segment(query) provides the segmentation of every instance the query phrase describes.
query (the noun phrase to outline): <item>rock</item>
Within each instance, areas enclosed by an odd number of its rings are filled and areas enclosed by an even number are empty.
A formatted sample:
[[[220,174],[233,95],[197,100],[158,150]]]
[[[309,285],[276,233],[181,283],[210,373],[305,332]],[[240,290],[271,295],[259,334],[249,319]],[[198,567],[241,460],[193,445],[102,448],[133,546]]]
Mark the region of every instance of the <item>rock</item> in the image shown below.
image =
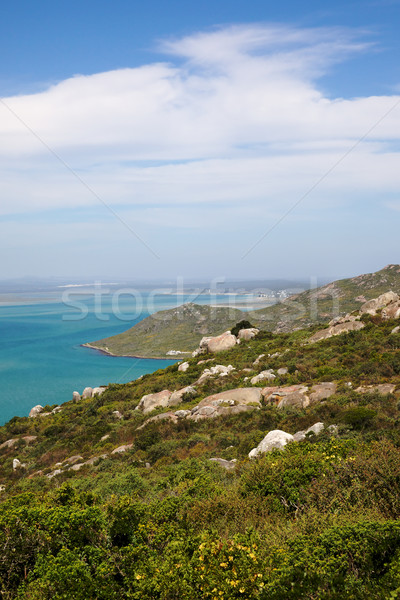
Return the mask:
[[[391,334],[396,334],[400,332],[400,326],[396,326],[391,332]]]
[[[260,354],[257,358],[253,363],[253,366],[257,366],[265,356],[265,354]]]
[[[175,412],[174,415],[179,419],[185,418],[191,414],[191,411],[189,410],[179,410]]]
[[[215,462],[227,470],[231,470],[235,468],[237,463],[236,459],[230,460],[226,460],[218,457],[214,457],[209,459],[210,461]]]
[[[286,395],[278,402],[277,407],[279,409],[291,407],[296,408],[305,408],[309,405],[310,401],[308,397],[304,393],[298,392],[293,392]]]
[[[62,473],[62,471],[61,469],[57,469],[52,472],[47,474],[46,477],[50,479],[51,479],[56,476]]]
[[[281,376],[284,375],[288,374],[288,368],[284,367],[282,368],[280,368],[277,370],[277,374]]]
[[[22,463],[18,460],[20,459],[14,458],[13,461],[12,465],[13,471],[15,471],[20,468],[22,467]]]
[[[101,386],[93,388],[92,393],[92,397],[94,397],[96,395],[100,395],[107,389],[106,386]]]
[[[166,413],[159,414],[146,420],[141,426],[137,427],[137,431],[142,429],[149,424],[153,422],[156,422],[165,420],[169,420],[173,422],[173,423],[177,423],[178,419],[178,418],[174,413],[170,412],[166,412]]]
[[[72,400],[73,402],[77,402],[81,400],[81,397],[78,391],[74,391],[72,396]]]
[[[338,316],[334,318],[329,322],[329,326],[334,326],[340,324],[342,324],[348,322],[356,321],[360,319],[360,315],[353,315],[347,314],[343,316]]]
[[[368,385],[360,386],[354,390],[358,393],[377,393],[382,395],[386,395],[394,393],[396,386],[395,384],[385,383],[387,384]]]
[[[159,407],[167,407],[168,403],[171,393],[169,390],[164,390],[157,393],[149,394],[143,396],[135,410],[141,410],[145,414],[146,414]]]
[[[114,410],[113,412],[112,410],[112,414],[114,415],[114,417],[120,420],[122,420],[124,418],[122,414],[118,410]]]
[[[214,418],[220,416],[234,414],[250,410],[258,409],[262,406],[260,402],[261,396],[261,390],[256,388],[236,388],[238,389],[229,390],[212,395],[202,400],[199,405],[193,408],[190,415],[186,418],[197,421],[207,418]]]
[[[86,387],[83,391],[82,395],[82,399],[88,399],[92,398],[93,392],[93,388],[89,387]]]
[[[43,412],[43,407],[40,405],[36,405],[31,409],[29,414],[29,418],[36,418],[39,414]]]
[[[226,366],[222,365],[216,365],[208,369],[205,369],[196,383],[200,385],[206,381],[211,377],[215,375],[226,376],[234,370],[236,369],[231,365]]]
[[[53,414],[57,414],[57,413],[62,411],[62,407],[61,406],[57,406],[53,409],[52,409],[51,413]]]
[[[365,314],[376,315],[377,311],[394,302],[396,302],[399,300],[399,296],[395,292],[390,291],[385,293],[374,299],[368,301],[363,304],[360,308],[360,313]]]
[[[318,331],[309,339],[309,343],[314,343],[338,335],[352,331],[356,331],[361,329],[365,327],[364,323],[356,320],[346,321],[346,322],[335,325],[323,330]]]
[[[167,403],[167,406],[170,407],[180,404],[185,396],[189,399],[195,397],[197,393],[195,387],[191,386],[187,386],[183,388],[172,393]]]
[[[256,458],[259,455],[271,451],[275,449],[283,449],[287,443],[294,441],[293,436],[281,430],[273,430],[268,433],[256,448],[252,449],[248,455],[250,459]]]
[[[19,438],[12,438],[14,439],[10,439],[4,442],[0,445],[0,449],[7,448],[7,449],[10,448],[14,447],[14,446],[19,440]]]
[[[3,484],[1,484],[0,487],[0,493],[2,493],[6,490],[6,486]]]
[[[297,442],[301,441],[305,439],[309,433],[313,433],[315,435],[319,435],[324,429],[324,425],[322,422],[318,422],[310,427],[304,431],[300,431],[295,433],[293,437],[295,442]]]
[[[227,350],[237,345],[237,338],[228,331],[219,336],[210,338],[207,344],[207,348],[208,352],[212,353],[216,353]]]
[[[260,402],[261,398],[261,388],[237,388],[235,389],[229,390],[211,395],[203,399],[198,406],[200,407],[208,405],[219,405],[230,401],[236,404],[249,404],[254,403],[261,406]]]
[[[182,362],[178,367],[178,371],[181,372],[186,372],[190,366],[188,362]]]
[[[293,407],[304,408],[308,406],[310,402],[309,398],[306,392],[308,392],[308,387],[303,385],[297,384],[297,385],[278,387],[268,387],[262,389],[262,395],[267,403],[276,404],[278,408]]]
[[[209,358],[211,359],[206,359],[206,360],[204,359],[197,362],[197,365],[205,364],[208,363],[213,362],[217,359],[213,358]]]
[[[259,329],[255,328],[250,328],[246,329],[243,329],[239,330],[238,335],[239,340],[248,341],[253,338],[259,333]]]
[[[64,460],[64,463],[71,465],[78,462],[79,461],[83,461],[83,457],[79,455],[74,455]]]
[[[334,424],[328,426],[327,430],[328,430],[330,434],[335,435],[339,434],[338,433],[338,426]]]
[[[355,301],[360,302],[366,303],[365,302],[367,301],[364,295],[360,295],[355,298]]]
[[[111,453],[112,454],[116,454],[123,453],[132,448],[133,447],[133,443],[128,444],[122,445],[114,449]]]
[[[35,441],[37,438],[37,436],[33,435],[34,436],[30,435],[31,436],[23,436],[22,439],[28,444]]]
[[[268,369],[259,373],[259,374],[250,379],[252,385],[255,385],[261,381],[266,380],[273,381],[276,377],[276,376],[272,371],[272,369]]]
[[[110,434],[106,434],[100,438],[100,441],[104,441],[110,438]]]
[[[309,396],[311,405],[313,403],[319,402],[326,399],[335,394],[337,389],[337,385],[333,382],[324,382],[322,383],[316,384],[312,386],[310,396]]]
[[[179,356],[184,353],[184,352],[177,350],[170,350],[166,352],[167,357],[168,356]]]
[[[381,314],[383,319],[387,320],[392,319],[398,319],[400,316],[400,301],[395,301],[397,302],[393,302],[382,309],[382,313]]]

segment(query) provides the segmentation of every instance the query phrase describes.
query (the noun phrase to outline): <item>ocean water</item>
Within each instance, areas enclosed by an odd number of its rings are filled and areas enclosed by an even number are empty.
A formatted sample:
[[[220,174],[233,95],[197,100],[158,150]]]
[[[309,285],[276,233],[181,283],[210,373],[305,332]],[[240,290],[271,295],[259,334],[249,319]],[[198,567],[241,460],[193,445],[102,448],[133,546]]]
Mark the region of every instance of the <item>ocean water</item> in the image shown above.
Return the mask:
[[[163,360],[111,357],[81,346],[84,343],[121,333],[152,312],[171,308],[191,299],[183,296],[139,294],[136,298],[129,296],[119,296],[117,303],[115,294],[96,296],[89,294],[72,296],[67,304],[60,301],[60,293],[48,294],[45,300],[32,301],[32,294],[24,301],[23,294],[18,299],[18,303],[0,307],[0,425],[15,416],[26,416],[34,405],[60,404],[71,399],[73,390],[81,392],[87,385],[92,387],[112,383],[124,383],[174,363],[174,360]],[[227,296],[212,296],[213,303],[227,304]],[[205,296],[196,299],[196,303],[210,303],[211,297]]]

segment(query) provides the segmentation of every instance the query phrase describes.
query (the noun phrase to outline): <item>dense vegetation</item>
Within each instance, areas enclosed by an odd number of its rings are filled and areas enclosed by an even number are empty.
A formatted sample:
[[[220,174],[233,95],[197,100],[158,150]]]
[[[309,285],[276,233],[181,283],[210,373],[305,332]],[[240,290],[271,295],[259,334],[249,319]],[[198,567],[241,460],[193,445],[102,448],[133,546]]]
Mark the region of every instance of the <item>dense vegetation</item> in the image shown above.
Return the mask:
[[[364,317],[365,329],[312,344],[306,342],[315,328],[282,334],[260,333],[256,338],[218,355],[216,362],[236,367],[227,377],[212,377],[197,387],[197,397],[178,406],[189,409],[210,393],[250,385],[245,378],[266,368],[288,367],[288,373],[276,379],[278,385],[336,381],[336,394],[303,410],[264,404],[260,410],[196,422],[183,419],[175,423],[159,420],[137,428],[164,408],[145,416],[135,408],[144,393],[178,389],[193,383],[207,366],[192,358],[187,372],[179,372],[177,364],[126,385],[112,385],[99,397],[63,405],[63,411],[43,418],[15,418],[0,429],[0,444],[14,438],[13,446],[1,448],[0,482],[5,486],[0,507],[0,580],[2,599],[69,600],[104,599],[179,600],[256,598],[262,600],[400,598],[400,399],[397,391],[388,395],[356,392],[357,386],[390,382],[400,388],[400,335],[391,333],[397,321],[383,321],[378,317]],[[271,429],[281,429],[292,434],[320,421],[326,425],[323,433],[251,461],[246,457]],[[74,454],[93,462],[76,471],[63,468]],[[233,469],[222,468],[212,457],[238,461]],[[112,454],[113,449],[128,443],[133,445],[124,452]],[[16,457],[27,466],[13,470],[12,461]],[[265,355],[255,368],[254,362],[261,353]],[[59,467],[62,473],[48,478]]]

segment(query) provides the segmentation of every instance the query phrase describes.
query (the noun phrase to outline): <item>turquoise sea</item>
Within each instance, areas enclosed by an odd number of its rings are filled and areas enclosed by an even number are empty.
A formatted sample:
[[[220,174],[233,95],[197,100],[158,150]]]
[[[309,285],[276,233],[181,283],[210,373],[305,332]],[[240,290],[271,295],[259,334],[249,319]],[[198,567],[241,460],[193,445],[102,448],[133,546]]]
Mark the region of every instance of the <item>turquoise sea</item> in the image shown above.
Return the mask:
[[[81,347],[81,344],[116,334],[126,330],[151,312],[167,309],[190,300],[189,296],[142,294],[136,298],[129,296],[120,296],[116,305],[115,295],[102,295],[100,299],[90,294],[72,296],[73,300],[67,305],[61,301],[60,293],[48,294],[45,299],[36,298],[31,294],[24,299],[22,294],[18,299],[18,303],[0,306],[0,425],[15,416],[26,416],[34,405],[60,404],[71,399],[74,389],[82,393],[84,387],[104,385],[113,382],[124,383],[135,379],[142,375],[172,364],[174,360],[163,360],[110,357],[93,350]],[[212,303],[227,303],[227,296],[212,296]],[[199,296],[195,302],[205,304],[211,303],[211,296]]]

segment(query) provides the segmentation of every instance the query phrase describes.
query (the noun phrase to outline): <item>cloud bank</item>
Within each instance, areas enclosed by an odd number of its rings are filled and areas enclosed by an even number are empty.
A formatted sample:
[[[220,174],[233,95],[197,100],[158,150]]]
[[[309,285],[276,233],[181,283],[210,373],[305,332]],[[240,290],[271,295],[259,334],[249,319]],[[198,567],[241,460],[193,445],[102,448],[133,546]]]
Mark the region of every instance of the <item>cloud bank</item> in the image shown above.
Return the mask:
[[[367,54],[371,49],[358,32],[336,28],[301,29],[279,25],[232,26],[160,43],[166,62],[90,75],[78,75],[54,85],[40,93],[4,98],[0,104],[0,202],[1,236],[5,246],[22,226],[30,226],[32,240],[43,239],[56,246],[72,236],[68,223],[74,221],[77,245],[82,243],[81,226],[89,221],[92,235],[101,234],[106,226],[111,239],[119,239],[121,225],[109,215],[105,224],[98,199],[58,160],[65,161],[96,194],[142,235],[156,238],[174,254],[183,249],[167,236],[170,229],[209,233],[225,227],[237,232],[250,230],[259,236],[322,178],[320,184],[307,196],[304,219],[322,221],[328,210],[355,211],[371,203],[385,211],[397,210],[400,187],[399,151],[400,125],[399,95],[346,98],[328,97],[320,81],[333,66],[355,55]]]

